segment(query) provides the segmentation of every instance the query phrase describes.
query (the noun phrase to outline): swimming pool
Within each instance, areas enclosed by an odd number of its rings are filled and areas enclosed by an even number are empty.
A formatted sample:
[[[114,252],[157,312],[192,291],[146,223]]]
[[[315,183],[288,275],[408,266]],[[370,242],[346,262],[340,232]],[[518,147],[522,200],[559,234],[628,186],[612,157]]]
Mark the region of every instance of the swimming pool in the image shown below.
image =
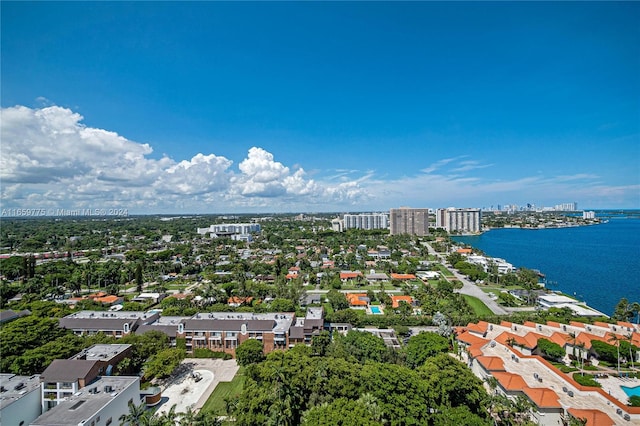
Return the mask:
[[[371,306],[370,309],[372,314],[377,315],[381,315],[382,313],[381,309],[377,306]]]
[[[622,390],[626,393],[628,397],[635,396],[640,396],[640,386],[630,387],[625,386],[621,386]]]

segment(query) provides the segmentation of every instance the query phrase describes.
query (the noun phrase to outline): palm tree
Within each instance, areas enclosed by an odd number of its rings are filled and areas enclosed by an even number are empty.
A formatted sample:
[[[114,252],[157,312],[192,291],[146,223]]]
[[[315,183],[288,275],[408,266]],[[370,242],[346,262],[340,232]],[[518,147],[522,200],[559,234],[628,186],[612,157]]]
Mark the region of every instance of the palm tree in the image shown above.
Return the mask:
[[[139,405],[135,405],[131,400],[128,404],[129,408],[129,414],[122,414],[119,419],[121,426],[127,425],[136,426],[140,425],[148,416],[148,412],[146,410],[146,406],[144,402]]]
[[[565,339],[572,345],[572,349],[574,358],[576,357],[576,351],[577,337],[577,333],[573,332],[569,332],[566,337]]]
[[[584,375],[584,364],[585,356],[583,353],[585,349],[587,343],[583,342],[576,344],[580,351],[581,371],[581,375],[585,376]]]
[[[629,344],[629,350],[630,358],[632,369],[636,368],[635,367],[634,365],[634,361],[633,346],[634,348],[633,341],[633,333],[629,331],[629,334],[625,335],[624,338]]]
[[[179,415],[179,426],[195,426],[199,423],[198,422],[196,418],[197,413],[193,410],[191,406],[189,406],[186,411],[187,412],[181,413]]]
[[[610,332],[610,336],[608,340],[609,342],[613,342],[616,346],[617,350],[617,366],[618,376],[620,376],[620,343],[622,339],[620,338],[616,335]]]
[[[176,404],[173,404],[169,410],[163,413],[157,417],[159,421],[159,424],[165,425],[169,425],[173,426],[175,425],[178,414],[176,412]]]
[[[640,302],[633,302],[633,305],[632,303],[631,308],[632,312],[636,314],[636,324],[640,324]]]

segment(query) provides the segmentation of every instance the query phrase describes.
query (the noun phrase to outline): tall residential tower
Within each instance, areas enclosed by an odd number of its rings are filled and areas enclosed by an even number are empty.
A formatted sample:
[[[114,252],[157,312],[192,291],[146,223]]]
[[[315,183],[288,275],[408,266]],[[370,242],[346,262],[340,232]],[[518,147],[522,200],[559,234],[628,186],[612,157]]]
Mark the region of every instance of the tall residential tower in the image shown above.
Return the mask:
[[[481,230],[481,210],[476,208],[449,208],[445,209],[438,209],[436,212],[436,228],[443,228],[450,233],[454,232],[467,233],[479,233]]]
[[[393,235],[406,234],[418,236],[425,236],[429,234],[429,209],[425,208],[414,208],[402,207],[397,209],[390,209],[390,234]]]

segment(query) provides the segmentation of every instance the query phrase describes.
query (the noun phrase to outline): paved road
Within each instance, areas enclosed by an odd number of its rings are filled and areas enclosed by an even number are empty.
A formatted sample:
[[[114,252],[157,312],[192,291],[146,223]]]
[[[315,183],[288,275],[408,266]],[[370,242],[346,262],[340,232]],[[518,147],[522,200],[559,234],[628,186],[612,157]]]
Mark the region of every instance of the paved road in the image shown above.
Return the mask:
[[[488,294],[483,291],[476,285],[470,281],[464,276],[455,270],[450,270],[459,281],[463,284],[462,288],[454,291],[463,294],[473,296],[479,299],[496,315],[507,315],[509,312],[492,299],[490,298]],[[442,264],[445,264],[446,262],[442,255],[436,252],[429,243],[423,243],[427,248],[429,253],[435,256],[440,260]]]

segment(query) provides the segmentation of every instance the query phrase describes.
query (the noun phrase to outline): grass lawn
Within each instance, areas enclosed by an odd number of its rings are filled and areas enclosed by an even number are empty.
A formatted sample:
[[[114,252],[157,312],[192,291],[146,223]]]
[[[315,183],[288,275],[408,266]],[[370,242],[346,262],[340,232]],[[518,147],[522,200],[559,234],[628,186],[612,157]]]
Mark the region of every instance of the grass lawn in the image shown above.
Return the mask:
[[[225,404],[224,399],[228,397],[240,394],[243,389],[245,379],[244,372],[244,368],[241,366],[231,382],[220,382],[216,387],[202,408],[202,411],[211,411],[217,415],[225,415]]]
[[[454,276],[452,272],[443,265],[442,264],[438,264],[437,266],[445,277],[452,277]]]
[[[472,307],[476,315],[480,316],[485,315],[491,315],[493,312],[479,299],[473,296],[467,295],[463,295],[468,304]]]

